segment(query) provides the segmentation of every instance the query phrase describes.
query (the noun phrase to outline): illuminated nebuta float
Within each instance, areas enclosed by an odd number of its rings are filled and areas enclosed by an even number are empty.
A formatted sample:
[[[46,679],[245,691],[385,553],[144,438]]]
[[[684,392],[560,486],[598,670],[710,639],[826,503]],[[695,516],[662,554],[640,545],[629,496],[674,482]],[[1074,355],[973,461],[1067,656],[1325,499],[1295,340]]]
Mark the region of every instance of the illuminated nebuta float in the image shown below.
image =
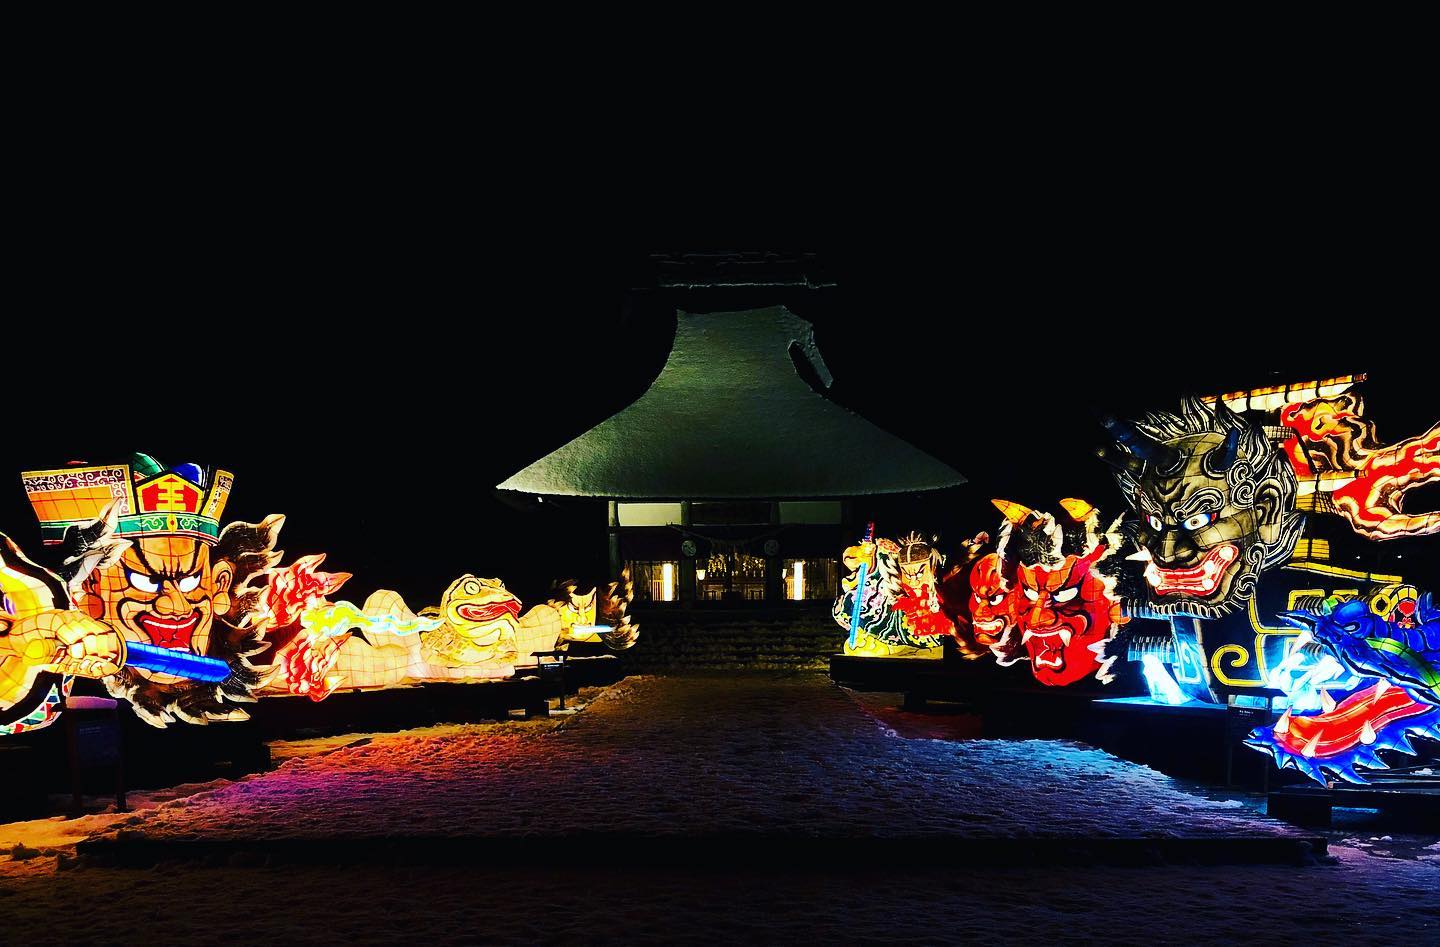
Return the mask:
[[[220,520],[234,480],[229,472],[184,464],[169,469],[145,454],[135,454],[129,463],[24,472],[22,479],[46,544],[59,546],[63,565],[55,576],[29,562],[6,540],[5,589],[22,588],[27,607],[8,597],[4,608],[13,618],[38,607],[55,634],[45,644],[63,643],[73,659],[81,657],[66,637],[81,634],[85,660],[43,659],[28,697],[0,712],[0,724],[14,730],[50,723],[73,676],[100,678],[111,696],[128,700],[139,717],[158,727],[177,720],[195,723],[247,719],[242,706],[264,682],[267,669],[250,662],[264,647],[265,624],[255,621],[254,606],[280,553],[274,548],[284,517],[271,516],[256,524],[236,522],[220,528]],[[42,704],[15,718],[43,690],[49,718],[38,716]],[[42,643],[30,642],[30,658],[41,658]]]
[[[842,559],[849,574],[842,579],[839,594],[831,610],[836,622],[850,631],[843,653],[851,656],[942,658],[944,641],[950,637],[971,654],[979,654],[942,603],[937,571],[945,560],[930,540],[914,532],[899,540],[867,539],[846,549]]]
[[[633,595],[628,575],[607,586],[602,596],[598,588],[582,595],[573,581],[558,583],[549,600],[521,614],[521,601],[498,579],[464,575],[449,585],[439,605],[413,612],[396,592],[382,589],[370,595],[359,609],[347,601],[330,602],[323,597],[345,581],[317,570],[321,556],[298,563],[300,575],[286,582],[325,591],[295,611],[299,618],[292,638],[275,652],[281,672],[271,684],[271,692],[303,694],[318,702],[336,689],[375,689],[431,682],[460,682],[502,679],[513,676],[517,668],[537,664],[536,653],[565,650],[574,642],[599,643],[614,651],[633,646],[639,633],[626,611]]]
[[[375,688],[431,681],[479,681],[510,677],[539,651],[565,650],[574,642],[595,642],[617,651],[633,645],[639,631],[626,613],[631,596],[629,577],[582,595],[573,581],[559,584],[548,602],[521,614],[520,601],[498,580],[465,576],[451,584],[439,606],[414,614],[394,592],[376,592],[362,608],[329,599],[350,576],[319,571],[324,556],[305,556],[282,568],[277,543],[283,516],[219,526],[234,479],[229,472],[186,463],[169,469],[147,455],[135,454],[128,463],[29,471],[21,475],[46,544],[58,546],[63,565],[57,574],[27,559],[6,536],[0,541],[0,736],[41,728],[55,721],[78,676],[101,680],[111,696],[128,700],[138,716],[153,726],[248,719],[243,706],[263,694],[296,693],[320,700],[336,687]]]
[[[1153,698],[1167,703],[1254,700],[1279,690],[1287,713],[1272,727],[1258,728],[1248,742],[1319,781],[1332,777],[1363,782],[1364,771],[1388,766],[1380,751],[1412,752],[1415,734],[1440,738],[1433,686],[1440,683],[1440,624],[1428,599],[1399,575],[1357,570],[1350,564],[1370,557],[1373,543],[1432,536],[1440,527],[1440,515],[1405,511],[1406,492],[1440,478],[1440,426],[1389,446],[1380,445],[1356,387],[1364,376],[1350,376],[1182,401],[1179,412],[1154,412],[1137,422],[1108,421],[1114,443],[1102,451],[1136,517],[1137,565],[1143,570],[1144,592],[1126,605],[1131,615],[1168,621],[1169,635],[1135,634],[1129,646],[1130,657],[1145,661]]]

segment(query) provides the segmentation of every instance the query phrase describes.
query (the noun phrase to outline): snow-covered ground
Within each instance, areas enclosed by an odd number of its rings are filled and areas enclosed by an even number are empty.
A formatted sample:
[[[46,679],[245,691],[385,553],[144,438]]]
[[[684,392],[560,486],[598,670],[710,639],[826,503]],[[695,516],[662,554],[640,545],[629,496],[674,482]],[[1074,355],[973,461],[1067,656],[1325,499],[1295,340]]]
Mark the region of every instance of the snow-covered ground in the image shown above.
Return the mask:
[[[954,840],[1125,837],[1283,837],[1293,831],[1229,800],[1199,798],[1154,772],[1081,745],[1048,741],[967,741],[907,738],[821,677],[725,676],[625,680],[563,723],[457,726],[334,741],[288,760],[272,773],[222,785],[86,828],[149,840],[378,839],[386,837],[562,835],[590,830],[676,836],[713,833],[917,837]],[[75,863],[69,842],[56,838],[42,855],[0,863],[0,942],[179,941],[390,942],[401,939],[539,941],[945,941],[1175,943],[1343,936],[1348,943],[1440,943],[1440,847],[1414,860],[1377,857],[1354,845],[1331,845],[1335,863],[1306,866],[995,867],[904,863],[815,865],[799,868],[616,870],[603,852],[567,853],[565,867],[552,871],[487,863],[482,844],[472,866],[209,867],[179,862],[137,871]],[[17,832],[0,826],[0,843]]]

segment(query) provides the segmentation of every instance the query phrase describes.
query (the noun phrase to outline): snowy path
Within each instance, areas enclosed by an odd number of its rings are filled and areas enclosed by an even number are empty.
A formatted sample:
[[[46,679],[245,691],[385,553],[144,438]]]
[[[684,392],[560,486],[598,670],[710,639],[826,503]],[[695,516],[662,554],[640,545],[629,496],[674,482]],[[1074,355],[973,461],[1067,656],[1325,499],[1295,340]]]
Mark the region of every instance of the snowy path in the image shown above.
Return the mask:
[[[462,867],[370,864],[228,868],[174,862],[141,871],[83,865],[58,872],[53,857],[0,865],[1,943],[184,942],[386,943],[400,940],[542,942],[899,942],[912,941],[1179,943],[1344,938],[1347,944],[1440,943],[1440,862],[1385,860],[1339,844],[1335,866],[994,867],[927,865],[922,871],[899,862],[812,866],[793,872],[759,864],[741,872],[700,864],[689,870],[617,870],[602,851],[575,853],[556,871],[489,863],[481,846]],[[123,830],[150,840],[290,838],[315,840],[441,833],[501,837],[597,828],[639,833],[888,833],[964,840],[993,837],[1282,835],[1290,831],[1232,804],[1188,796],[1159,774],[1083,747],[1039,741],[958,743],[895,737],[824,678],[725,677],[627,680],[561,727],[460,726],[387,736],[135,814]]]
[[[992,837],[1276,836],[1297,833],[1228,802],[1203,800],[1177,790],[1168,778],[1095,749],[1056,741],[947,741],[897,739],[822,677],[730,676],[633,679],[615,687],[560,729],[496,736],[483,726],[456,728],[447,738],[395,736],[321,757],[293,761],[279,770],[148,812],[131,831],[152,839],[322,838],[465,834],[478,836],[565,835],[599,829],[648,835],[777,832],[837,836],[870,835]]]

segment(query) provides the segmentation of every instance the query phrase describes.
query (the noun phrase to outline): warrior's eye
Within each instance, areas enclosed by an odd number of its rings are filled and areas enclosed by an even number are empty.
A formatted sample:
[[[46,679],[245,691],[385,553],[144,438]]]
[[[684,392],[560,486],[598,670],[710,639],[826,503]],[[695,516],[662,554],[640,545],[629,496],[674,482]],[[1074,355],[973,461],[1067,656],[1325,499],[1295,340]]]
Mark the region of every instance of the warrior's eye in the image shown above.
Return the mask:
[[[1163,525],[1159,517],[1152,514],[1147,516],[1147,522],[1153,530],[1159,531],[1163,529]]]
[[[1074,599],[1078,592],[1078,587],[1070,587],[1055,592],[1053,596],[1054,601],[1063,603]]]
[[[1352,622],[1341,626],[1343,631],[1350,633],[1357,632],[1360,628],[1360,624],[1356,622]]]
[[[989,603],[992,606],[997,606],[1001,604],[1005,597],[1004,593],[998,593],[990,598]]]
[[[188,593],[195,590],[198,586],[200,581],[200,577],[198,573],[193,575],[183,577],[176,582],[177,588],[183,593]]]
[[[1187,530],[1194,531],[1204,528],[1214,521],[1214,514],[1207,512],[1202,512],[1193,515],[1186,519],[1183,524]]]
[[[1038,591],[1027,587],[1024,589],[1024,593],[1027,598],[1032,601],[1038,600],[1039,596]]]
[[[145,593],[154,593],[158,591],[159,587],[158,583],[151,577],[143,574],[132,571],[127,568],[125,572],[128,583],[134,588]]]

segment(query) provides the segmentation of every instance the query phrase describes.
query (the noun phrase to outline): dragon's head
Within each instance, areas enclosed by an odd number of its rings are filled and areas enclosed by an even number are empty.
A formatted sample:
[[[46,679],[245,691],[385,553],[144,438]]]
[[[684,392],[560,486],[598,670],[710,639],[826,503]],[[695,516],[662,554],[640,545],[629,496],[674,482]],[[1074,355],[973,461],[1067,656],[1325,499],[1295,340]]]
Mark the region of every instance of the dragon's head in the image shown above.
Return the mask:
[[[1351,599],[1340,603],[1327,611],[1291,611],[1282,613],[1282,617],[1294,626],[1306,629],[1314,640],[1327,648],[1343,659],[1349,653],[1365,650],[1364,639],[1383,635],[1385,621],[1373,612],[1366,601],[1361,599]]]

